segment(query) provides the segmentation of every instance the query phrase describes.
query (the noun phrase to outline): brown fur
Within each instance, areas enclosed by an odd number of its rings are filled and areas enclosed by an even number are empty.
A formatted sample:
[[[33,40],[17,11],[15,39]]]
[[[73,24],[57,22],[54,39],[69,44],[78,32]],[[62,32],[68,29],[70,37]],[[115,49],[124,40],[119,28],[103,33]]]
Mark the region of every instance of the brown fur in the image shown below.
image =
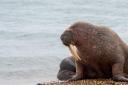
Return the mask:
[[[106,75],[111,75],[114,81],[124,81],[128,82],[128,79],[124,76],[124,72],[127,73],[128,73],[128,47],[120,38],[117,34],[107,27],[101,26],[97,26],[89,23],[83,22],[77,22],[71,26],[61,35],[61,39],[64,45],[68,46],[71,44],[75,45],[77,47],[78,51],[78,55],[80,56],[81,60],[77,60],[76,63],[76,74],[69,80],[78,80],[83,78],[86,74],[86,70],[85,66],[87,65],[95,70],[96,76],[95,74],[94,78],[104,78],[108,76]]]

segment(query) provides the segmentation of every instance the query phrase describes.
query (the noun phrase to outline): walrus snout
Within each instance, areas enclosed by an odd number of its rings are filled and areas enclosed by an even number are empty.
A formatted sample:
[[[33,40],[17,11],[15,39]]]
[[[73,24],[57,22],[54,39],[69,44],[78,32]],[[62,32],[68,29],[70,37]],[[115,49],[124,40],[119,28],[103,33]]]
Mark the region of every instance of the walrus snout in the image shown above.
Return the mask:
[[[61,39],[64,45],[68,46],[70,43],[71,42],[69,37],[67,36],[63,36],[62,34]]]
[[[61,36],[62,37],[60,37],[62,42],[63,42],[64,45],[69,46],[69,43],[70,45],[73,41],[73,35],[71,31],[70,30],[66,30]]]

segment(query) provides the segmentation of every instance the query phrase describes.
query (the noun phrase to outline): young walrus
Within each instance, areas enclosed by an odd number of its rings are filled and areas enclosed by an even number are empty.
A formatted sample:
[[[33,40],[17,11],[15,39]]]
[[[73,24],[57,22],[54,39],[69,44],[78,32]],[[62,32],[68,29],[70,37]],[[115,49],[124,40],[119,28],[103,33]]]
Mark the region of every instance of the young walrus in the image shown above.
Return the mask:
[[[126,74],[128,73],[128,46],[122,41],[118,35],[107,27],[101,26],[97,26],[89,23],[83,22],[77,22],[71,26],[61,35],[61,39],[64,45],[68,46],[70,49],[71,51],[72,46],[70,45],[74,45],[77,49],[77,53],[78,55],[76,59],[76,57],[72,57],[75,59],[76,65],[76,70],[75,75],[74,75],[69,79],[70,81],[77,80],[85,78],[88,73],[88,67],[92,69],[92,73],[91,78],[105,78],[112,77],[113,80],[117,81],[128,82],[128,79]]]

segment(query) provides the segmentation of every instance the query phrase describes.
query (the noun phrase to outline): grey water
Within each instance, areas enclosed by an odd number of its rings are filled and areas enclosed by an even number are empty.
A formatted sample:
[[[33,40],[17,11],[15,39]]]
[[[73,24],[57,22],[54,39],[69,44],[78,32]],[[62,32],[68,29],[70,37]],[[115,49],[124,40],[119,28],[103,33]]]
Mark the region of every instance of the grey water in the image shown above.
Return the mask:
[[[127,44],[128,40],[128,0],[0,0],[0,85],[36,85],[36,83],[50,81],[57,81],[56,76],[59,66],[60,61],[64,58],[71,55],[67,48],[63,46],[60,40],[60,36],[61,34],[68,26],[77,21],[87,21],[95,24],[108,26],[116,32]]]

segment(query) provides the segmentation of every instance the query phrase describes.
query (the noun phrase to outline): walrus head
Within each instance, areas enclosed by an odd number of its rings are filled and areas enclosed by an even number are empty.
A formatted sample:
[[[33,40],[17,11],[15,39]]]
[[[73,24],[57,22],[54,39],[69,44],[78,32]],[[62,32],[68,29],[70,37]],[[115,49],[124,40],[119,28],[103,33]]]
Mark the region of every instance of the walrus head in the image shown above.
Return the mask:
[[[62,37],[60,37],[64,45],[68,46],[69,49],[72,55],[75,60],[81,60],[81,59],[78,54],[77,51],[77,47],[76,49],[75,42],[73,36],[72,29],[68,29],[65,31],[64,32],[61,36]]]

